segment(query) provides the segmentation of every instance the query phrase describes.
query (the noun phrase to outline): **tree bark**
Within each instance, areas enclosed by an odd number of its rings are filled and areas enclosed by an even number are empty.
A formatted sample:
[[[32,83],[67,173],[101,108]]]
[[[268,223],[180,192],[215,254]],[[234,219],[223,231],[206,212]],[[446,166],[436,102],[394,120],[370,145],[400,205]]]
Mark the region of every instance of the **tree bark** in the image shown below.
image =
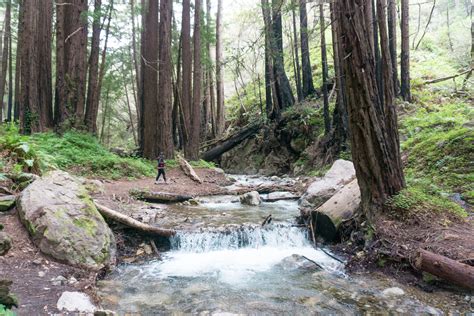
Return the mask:
[[[331,124],[329,110],[328,85],[328,73],[327,56],[325,35],[326,29],[325,25],[324,12],[324,5],[320,3],[319,7],[320,17],[320,23],[321,53],[322,71],[322,75],[323,105],[323,111],[325,130],[325,135],[329,135],[331,128]]]
[[[300,103],[303,99],[302,89],[301,76],[301,70],[299,58],[299,49],[297,31],[296,16],[296,12],[295,12],[297,4],[295,1],[292,1],[292,12],[293,32],[293,36],[294,44],[293,49],[294,49],[295,71],[295,75],[296,87],[298,100]]]
[[[158,71],[159,67],[158,60],[158,30],[159,26],[158,19],[158,1],[146,0],[143,8],[144,20],[142,38],[147,39],[142,42],[142,82],[143,96],[141,108],[143,134],[141,140],[141,147],[144,158],[154,159],[158,156],[157,147],[157,133],[158,127],[156,123],[158,115],[157,109],[158,97],[157,91],[158,83]]]
[[[3,120],[3,114],[4,104],[3,102],[6,83],[7,74],[8,70],[9,51],[11,32],[11,0],[9,0],[6,4],[5,16],[3,34],[3,51],[1,51],[2,56],[1,59],[0,85],[0,124]]]
[[[24,133],[34,133],[43,131],[52,126],[52,91],[51,58],[52,22],[53,9],[51,0],[43,1],[40,6],[39,1],[36,0],[28,2],[23,2],[20,9],[23,10],[21,48],[20,60],[21,65],[20,90],[20,107],[24,110],[20,113],[21,131]]]
[[[9,48],[8,75],[9,78],[8,101],[7,120],[8,122],[12,121],[13,111],[13,70],[12,72],[13,66],[13,60],[12,51],[13,53],[12,44],[12,37],[10,33],[9,40]],[[10,30],[11,32],[11,28],[10,26]]]
[[[162,152],[166,158],[174,158],[174,147],[172,133],[172,76],[171,44],[172,6],[172,0],[161,0],[160,5],[160,33],[159,56],[160,60],[159,69],[159,87],[158,92],[159,96],[158,105],[158,115],[157,119],[158,123],[158,149],[160,153]]]
[[[56,127],[68,128],[72,126],[81,127],[84,120],[87,68],[87,20],[86,16],[88,8],[88,4],[86,0],[58,0],[56,4],[57,10],[57,36],[56,57],[57,61],[56,76],[56,108],[57,110]]]
[[[193,95],[191,123],[191,131],[189,137],[189,145],[186,158],[193,160],[199,160],[200,131],[201,111],[201,88],[202,76],[201,53],[201,0],[195,0],[194,24],[193,43],[194,48],[193,51],[194,56],[193,65],[194,63],[193,71]]]
[[[312,72],[309,49],[308,32],[307,14],[306,5],[306,0],[299,0],[300,2],[299,8],[300,12],[300,28],[301,46],[302,68],[302,95],[304,99],[312,95],[316,92],[314,88]]]
[[[218,0],[217,14],[216,25],[216,111],[216,117],[217,135],[221,135],[224,131],[225,127],[225,116],[224,93],[223,63],[222,46],[222,6],[223,0]]]
[[[164,237],[170,237],[176,234],[175,230],[165,229],[145,224],[130,217],[99,204],[95,202],[98,211],[105,217],[145,233],[151,234]]]
[[[181,37],[182,49],[182,86],[181,91],[182,95],[181,100],[181,107],[183,119],[183,145],[186,159],[189,157],[188,150],[189,152],[189,139],[191,131],[191,125],[192,93],[192,59],[190,27],[190,0],[183,0],[182,25],[181,31],[182,33]]]
[[[141,78],[139,63],[139,57],[137,53],[136,27],[135,24],[135,0],[130,0],[131,11],[132,29],[132,53],[133,63],[135,71],[135,75],[136,95],[134,96],[135,100],[135,104],[138,104],[138,102],[141,98],[141,93],[140,76]],[[140,106],[136,106],[138,118],[138,122],[140,122]],[[137,136],[140,138],[140,135]]]
[[[391,56],[392,72],[393,88],[396,96],[400,95],[400,85],[398,77],[398,66],[397,62],[398,58],[397,53],[397,5],[396,0],[388,0],[388,24],[390,56]]]
[[[274,69],[277,82],[277,96],[279,100],[280,110],[283,110],[293,105],[295,101],[288,78],[285,71],[282,28],[282,19],[281,12],[283,4],[283,0],[272,0],[272,34],[271,38]]]
[[[357,177],[361,192],[361,203],[362,209],[370,220],[378,212],[383,211],[383,206],[387,198],[399,192],[405,186],[398,141],[397,119],[393,97],[390,99],[389,88],[392,83],[385,83],[384,91],[378,91],[375,73],[374,56],[369,39],[365,36],[372,26],[364,8],[366,1],[360,0],[342,0],[334,4],[338,5],[337,18],[339,37],[342,41],[343,55],[348,57],[342,59],[347,87],[347,102],[351,134],[352,154]],[[386,95],[383,111],[378,96],[381,92]],[[387,67],[384,72],[389,72]]]
[[[434,10],[436,6],[436,0],[433,0],[433,3],[427,23],[421,37],[418,42],[416,46],[415,45],[415,50],[417,50],[423,39],[426,34],[428,28],[432,18]]]
[[[19,0],[20,7],[18,20],[17,43],[16,51],[15,72],[15,77],[14,110],[14,121],[18,121],[21,115],[22,109],[20,106],[20,88],[21,66],[22,40],[23,36],[23,29],[22,25],[23,21],[23,10],[21,10],[22,0]]]
[[[97,90],[98,86],[100,43],[102,4],[102,0],[94,0],[94,7],[92,31],[92,35],[91,50],[88,65],[89,69],[88,82],[86,106],[85,125],[88,131],[89,132],[95,134],[97,129],[96,122],[96,117],[93,116],[94,112],[93,108],[95,104],[95,99],[99,97],[99,93]]]
[[[409,0],[401,0],[401,86],[400,91],[402,98],[406,101],[411,102],[410,74],[410,61],[409,24]]]
[[[415,257],[414,264],[418,270],[424,271],[441,278],[449,282],[462,287],[473,290],[474,288],[474,267],[451,259],[425,250],[419,249]]]

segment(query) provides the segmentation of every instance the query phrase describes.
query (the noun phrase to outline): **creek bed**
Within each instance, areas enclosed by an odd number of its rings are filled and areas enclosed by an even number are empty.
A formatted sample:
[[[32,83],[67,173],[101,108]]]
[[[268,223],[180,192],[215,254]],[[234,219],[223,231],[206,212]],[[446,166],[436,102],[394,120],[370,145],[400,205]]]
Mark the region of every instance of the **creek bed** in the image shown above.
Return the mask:
[[[416,314],[441,314],[447,311],[460,311],[460,303],[451,301],[451,297],[442,292],[427,294],[417,289],[403,286],[383,277],[375,275],[347,275],[342,264],[319,249],[315,249],[309,241],[306,230],[293,226],[294,217],[299,215],[297,201],[282,201],[263,204],[257,207],[243,206],[235,200],[235,196],[201,198],[198,206],[175,205],[170,209],[179,218],[187,217],[196,223],[181,231],[170,240],[171,250],[164,253],[161,261],[154,260],[141,264],[120,265],[114,272],[98,283],[98,293],[104,308],[116,311],[121,315],[132,313],[147,315],[182,313],[209,315],[226,313],[241,314],[277,314],[310,315],[317,313],[349,314],[394,312]],[[271,225],[260,227],[263,218],[271,213],[274,219]],[[391,294],[383,291],[393,287],[400,287]],[[291,256],[297,254],[299,259],[292,262]],[[308,263],[316,262],[322,269]]]

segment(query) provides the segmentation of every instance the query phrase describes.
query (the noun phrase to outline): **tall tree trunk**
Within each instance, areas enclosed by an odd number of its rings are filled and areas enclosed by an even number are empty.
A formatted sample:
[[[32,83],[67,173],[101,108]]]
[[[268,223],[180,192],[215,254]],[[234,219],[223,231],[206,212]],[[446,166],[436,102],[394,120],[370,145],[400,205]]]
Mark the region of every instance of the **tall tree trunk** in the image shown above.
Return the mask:
[[[447,32],[449,47],[451,52],[453,52],[453,44],[451,36],[450,27],[450,21],[449,8],[450,4],[449,3],[447,4],[446,15]]]
[[[13,70],[12,72],[13,66],[13,62],[12,51],[13,53],[12,44],[12,37],[10,33],[9,40],[9,48],[8,75],[9,78],[8,101],[7,120],[8,122],[12,121],[13,109]],[[11,32],[11,28],[10,26],[10,30]]]
[[[14,110],[14,121],[19,121],[21,115],[22,109],[20,105],[20,88],[21,66],[22,40],[23,36],[23,28],[22,26],[24,18],[23,17],[23,10],[21,10],[22,2],[24,0],[19,0],[19,4],[20,6],[18,22],[17,39],[16,51],[15,72],[15,77]]]
[[[23,13],[21,25],[22,29],[21,48],[20,60],[21,66],[21,75],[19,84],[20,88],[20,107],[24,110],[20,112],[21,131],[24,133],[33,133],[40,132],[51,126],[52,118],[52,98],[51,65],[52,15],[52,0],[43,1],[39,4],[40,0],[33,0],[35,1],[23,2],[20,9]]]
[[[143,13],[145,16],[145,22],[143,26],[143,32],[142,37],[147,40],[143,41],[142,52],[142,70],[141,72],[143,77],[142,82],[143,97],[142,102],[142,114],[143,134],[141,140],[141,145],[143,156],[149,159],[154,159],[158,156],[157,147],[157,121],[158,113],[157,109],[158,97],[157,91],[158,81],[158,71],[159,67],[158,60],[158,30],[159,26],[158,19],[158,1],[146,0]]]
[[[302,89],[301,78],[301,70],[299,58],[299,49],[297,32],[296,19],[296,13],[295,13],[297,5],[295,1],[293,1],[292,6],[292,15],[293,29],[294,49],[295,71],[295,77],[297,93],[298,100],[300,103],[303,99]]]
[[[81,127],[84,120],[87,68],[87,16],[88,4],[87,0],[57,0],[56,4],[57,10],[56,57],[57,63],[56,72],[56,106],[57,112],[56,123],[57,127],[65,124],[64,128],[71,126]]]
[[[346,76],[348,109],[351,132],[352,154],[358,182],[361,192],[361,205],[368,218],[372,219],[375,214],[383,210],[383,205],[387,198],[399,192],[405,186],[398,144],[397,120],[393,97],[390,97],[390,82],[385,82],[384,91],[379,91],[376,82],[374,59],[370,42],[366,36],[367,32],[372,26],[366,15],[361,9],[367,2],[362,0],[342,0],[335,3],[339,8],[336,21],[345,56],[351,56],[351,58],[343,58],[342,62]],[[380,109],[378,94],[385,93],[384,114]],[[385,67],[383,75],[388,76],[389,67]]]
[[[382,75],[382,61],[380,53],[379,38],[379,34],[377,25],[378,21],[375,0],[370,0],[372,1],[371,5],[372,11],[372,20],[373,34],[374,38],[373,43],[374,47],[373,48],[375,55],[375,64],[377,83],[380,92],[383,88],[384,83],[383,81],[384,79]],[[383,109],[384,99],[383,94],[379,93],[378,95],[379,99],[379,104]]]
[[[224,93],[224,81],[222,46],[222,6],[223,0],[218,0],[217,14],[216,25],[216,103],[216,125],[217,135],[221,135],[224,131],[225,127],[225,116]]]
[[[337,92],[336,104],[333,116],[333,127],[335,131],[334,137],[334,141],[337,147],[337,153],[341,152],[344,148],[348,135],[348,122],[345,98],[346,95],[344,77],[342,72],[340,47],[341,47],[340,39],[338,37],[338,33],[336,19],[335,5],[330,2],[332,38],[334,62],[334,67],[335,71]]]
[[[411,102],[410,74],[410,61],[409,24],[409,0],[401,0],[401,90],[401,94],[402,98],[406,101]]]
[[[274,69],[273,62],[273,57],[274,53],[273,44],[274,41],[273,36],[272,23],[271,10],[270,3],[266,0],[261,0],[262,6],[262,13],[264,21],[265,35],[265,71],[266,93],[266,110],[268,119],[273,119],[279,117],[280,113],[280,105],[278,96],[277,87],[276,73]]]
[[[309,49],[308,32],[307,14],[306,5],[306,0],[299,0],[300,22],[301,53],[302,61],[302,95],[304,99],[312,95],[316,92],[314,88],[312,72]]]
[[[323,84],[322,82],[323,98],[323,111],[325,130],[325,134],[328,135],[331,129],[331,124],[329,110],[328,85],[328,73],[327,56],[325,35],[326,29],[325,25],[324,12],[324,5],[320,3],[319,7],[320,15],[320,25],[321,51],[322,73],[322,77]]]
[[[182,37],[181,41],[182,45],[182,87],[181,91],[182,95],[181,100],[181,108],[183,116],[183,145],[186,159],[190,157],[189,148],[189,141],[191,130],[191,125],[192,93],[192,59],[190,27],[190,0],[183,0],[182,25],[181,32],[182,30]]]
[[[193,37],[194,55],[193,91],[192,114],[191,120],[192,122],[191,131],[189,139],[189,147],[188,158],[192,160],[199,160],[200,131],[201,95],[202,68],[201,65],[201,0],[195,0],[194,29]]]
[[[6,7],[3,33],[3,49],[1,59],[0,85],[0,124],[3,120],[3,115],[4,103],[3,103],[8,67],[9,51],[11,32],[11,0],[8,0]]]
[[[396,0],[388,0],[388,22],[389,42],[390,54],[391,58],[392,70],[393,74],[392,76],[393,84],[393,88],[396,96],[398,96],[400,92],[400,85],[398,77],[398,66],[397,62],[398,58],[397,53],[397,5]]]
[[[283,0],[272,0],[272,42],[272,48],[274,69],[276,76],[277,84],[277,88],[280,110],[283,110],[293,105],[295,101],[288,78],[285,71],[284,62],[283,42],[282,27],[282,18],[281,13],[283,4]]]
[[[137,53],[137,46],[136,33],[137,31],[135,23],[135,0],[130,0],[131,11],[132,29],[132,42],[133,64],[135,72],[135,79],[136,91],[136,96],[134,94],[135,104],[138,104],[138,100],[141,99],[141,95],[140,76],[141,78],[139,63],[139,57]],[[137,110],[138,118],[138,122],[140,122],[140,106],[136,106]],[[140,135],[137,136],[140,137]]]
[[[100,44],[101,25],[102,0],[94,0],[94,7],[92,31],[92,35],[91,50],[88,65],[89,69],[87,95],[86,105],[85,126],[90,133],[96,133],[96,117],[93,116],[94,112],[93,108],[96,102],[95,99],[98,99],[100,94],[97,90],[98,86]]]
[[[158,148],[160,153],[162,152],[166,158],[174,158],[174,147],[172,133],[172,109],[172,94],[173,90],[172,85],[172,76],[171,44],[172,8],[173,0],[160,0],[160,24],[159,29],[160,33],[159,56],[160,60],[159,71],[159,87],[158,91],[159,95],[158,106],[158,115],[157,119],[158,125]]]

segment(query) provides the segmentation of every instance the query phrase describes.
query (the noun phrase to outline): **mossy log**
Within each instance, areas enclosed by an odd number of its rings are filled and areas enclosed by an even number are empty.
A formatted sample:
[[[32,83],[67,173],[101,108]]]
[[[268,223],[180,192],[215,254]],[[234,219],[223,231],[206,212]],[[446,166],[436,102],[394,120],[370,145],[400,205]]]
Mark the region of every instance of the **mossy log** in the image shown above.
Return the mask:
[[[426,272],[445,280],[453,284],[469,289],[474,290],[474,267],[451,259],[444,256],[433,253],[419,248],[415,257],[414,264],[416,269]]]
[[[154,203],[175,203],[187,201],[193,199],[193,196],[181,195],[172,193],[162,192],[158,192],[143,190],[136,189],[130,191],[130,195],[135,198],[141,200]]]
[[[179,163],[181,168],[186,175],[194,181],[195,181],[202,184],[203,182],[200,178],[196,173],[192,166],[182,157],[180,156],[178,156]]]
[[[103,216],[125,225],[134,229],[141,231],[141,232],[155,235],[165,237],[170,237],[176,234],[175,230],[168,229],[164,229],[157,227],[145,224],[130,217],[121,213],[99,204],[96,201],[95,204],[98,210]]]
[[[325,241],[334,241],[337,237],[339,232],[339,228],[342,223],[347,220],[350,219],[359,206],[360,202],[360,190],[356,180],[355,180],[345,186],[332,197],[317,209],[311,212],[311,216],[312,226],[314,230],[313,234],[321,236]]]

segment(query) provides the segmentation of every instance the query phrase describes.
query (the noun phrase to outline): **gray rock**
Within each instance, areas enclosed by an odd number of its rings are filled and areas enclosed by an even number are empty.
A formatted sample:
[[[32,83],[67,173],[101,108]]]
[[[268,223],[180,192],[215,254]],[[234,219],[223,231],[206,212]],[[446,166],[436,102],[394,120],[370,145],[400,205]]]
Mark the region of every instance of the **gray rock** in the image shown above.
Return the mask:
[[[39,271],[38,274],[38,276],[42,278],[43,277],[47,274],[43,271]]]
[[[73,312],[90,313],[95,313],[96,307],[92,303],[90,299],[86,294],[79,292],[66,292],[62,293],[62,294],[57,303],[58,310],[63,311]]]
[[[16,198],[15,196],[3,196],[1,197],[0,198],[0,212],[3,212],[8,211],[14,207],[15,206]]]
[[[298,203],[303,207],[317,207],[321,205],[336,193],[346,184],[350,183],[356,176],[354,167],[352,162],[340,159],[336,161],[324,177],[317,180],[310,184],[310,185]]]
[[[401,288],[395,287],[391,287],[393,288],[388,288],[384,290],[383,289],[382,295],[385,297],[392,297],[401,296],[405,294],[405,293]]]
[[[282,200],[295,200],[299,198],[299,197],[294,194],[290,192],[272,192],[268,194],[264,200],[267,202],[272,202]]]
[[[322,270],[322,267],[318,264],[310,260],[309,260],[303,256],[295,254],[292,255],[283,259],[277,266],[285,270],[305,270],[309,271]]]
[[[113,264],[115,260],[115,242],[113,234],[96,208],[86,190],[79,180],[62,171],[55,171],[34,182],[24,191],[17,203],[18,212],[23,223],[28,230],[34,242],[42,252],[69,264],[81,266],[92,269],[99,269],[107,265]]]
[[[67,281],[67,280],[63,275],[62,277],[61,275],[57,277],[52,279],[51,280],[53,286],[58,286],[65,285]]]
[[[0,256],[2,256],[8,253],[12,246],[12,241],[10,237],[10,236],[3,232],[0,232]]]
[[[247,193],[240,196],[240,200],[241,204],[247,205],[256,206],[260,205],[262,201],[260,196],[258,192],[257,191],[254,191]]]

